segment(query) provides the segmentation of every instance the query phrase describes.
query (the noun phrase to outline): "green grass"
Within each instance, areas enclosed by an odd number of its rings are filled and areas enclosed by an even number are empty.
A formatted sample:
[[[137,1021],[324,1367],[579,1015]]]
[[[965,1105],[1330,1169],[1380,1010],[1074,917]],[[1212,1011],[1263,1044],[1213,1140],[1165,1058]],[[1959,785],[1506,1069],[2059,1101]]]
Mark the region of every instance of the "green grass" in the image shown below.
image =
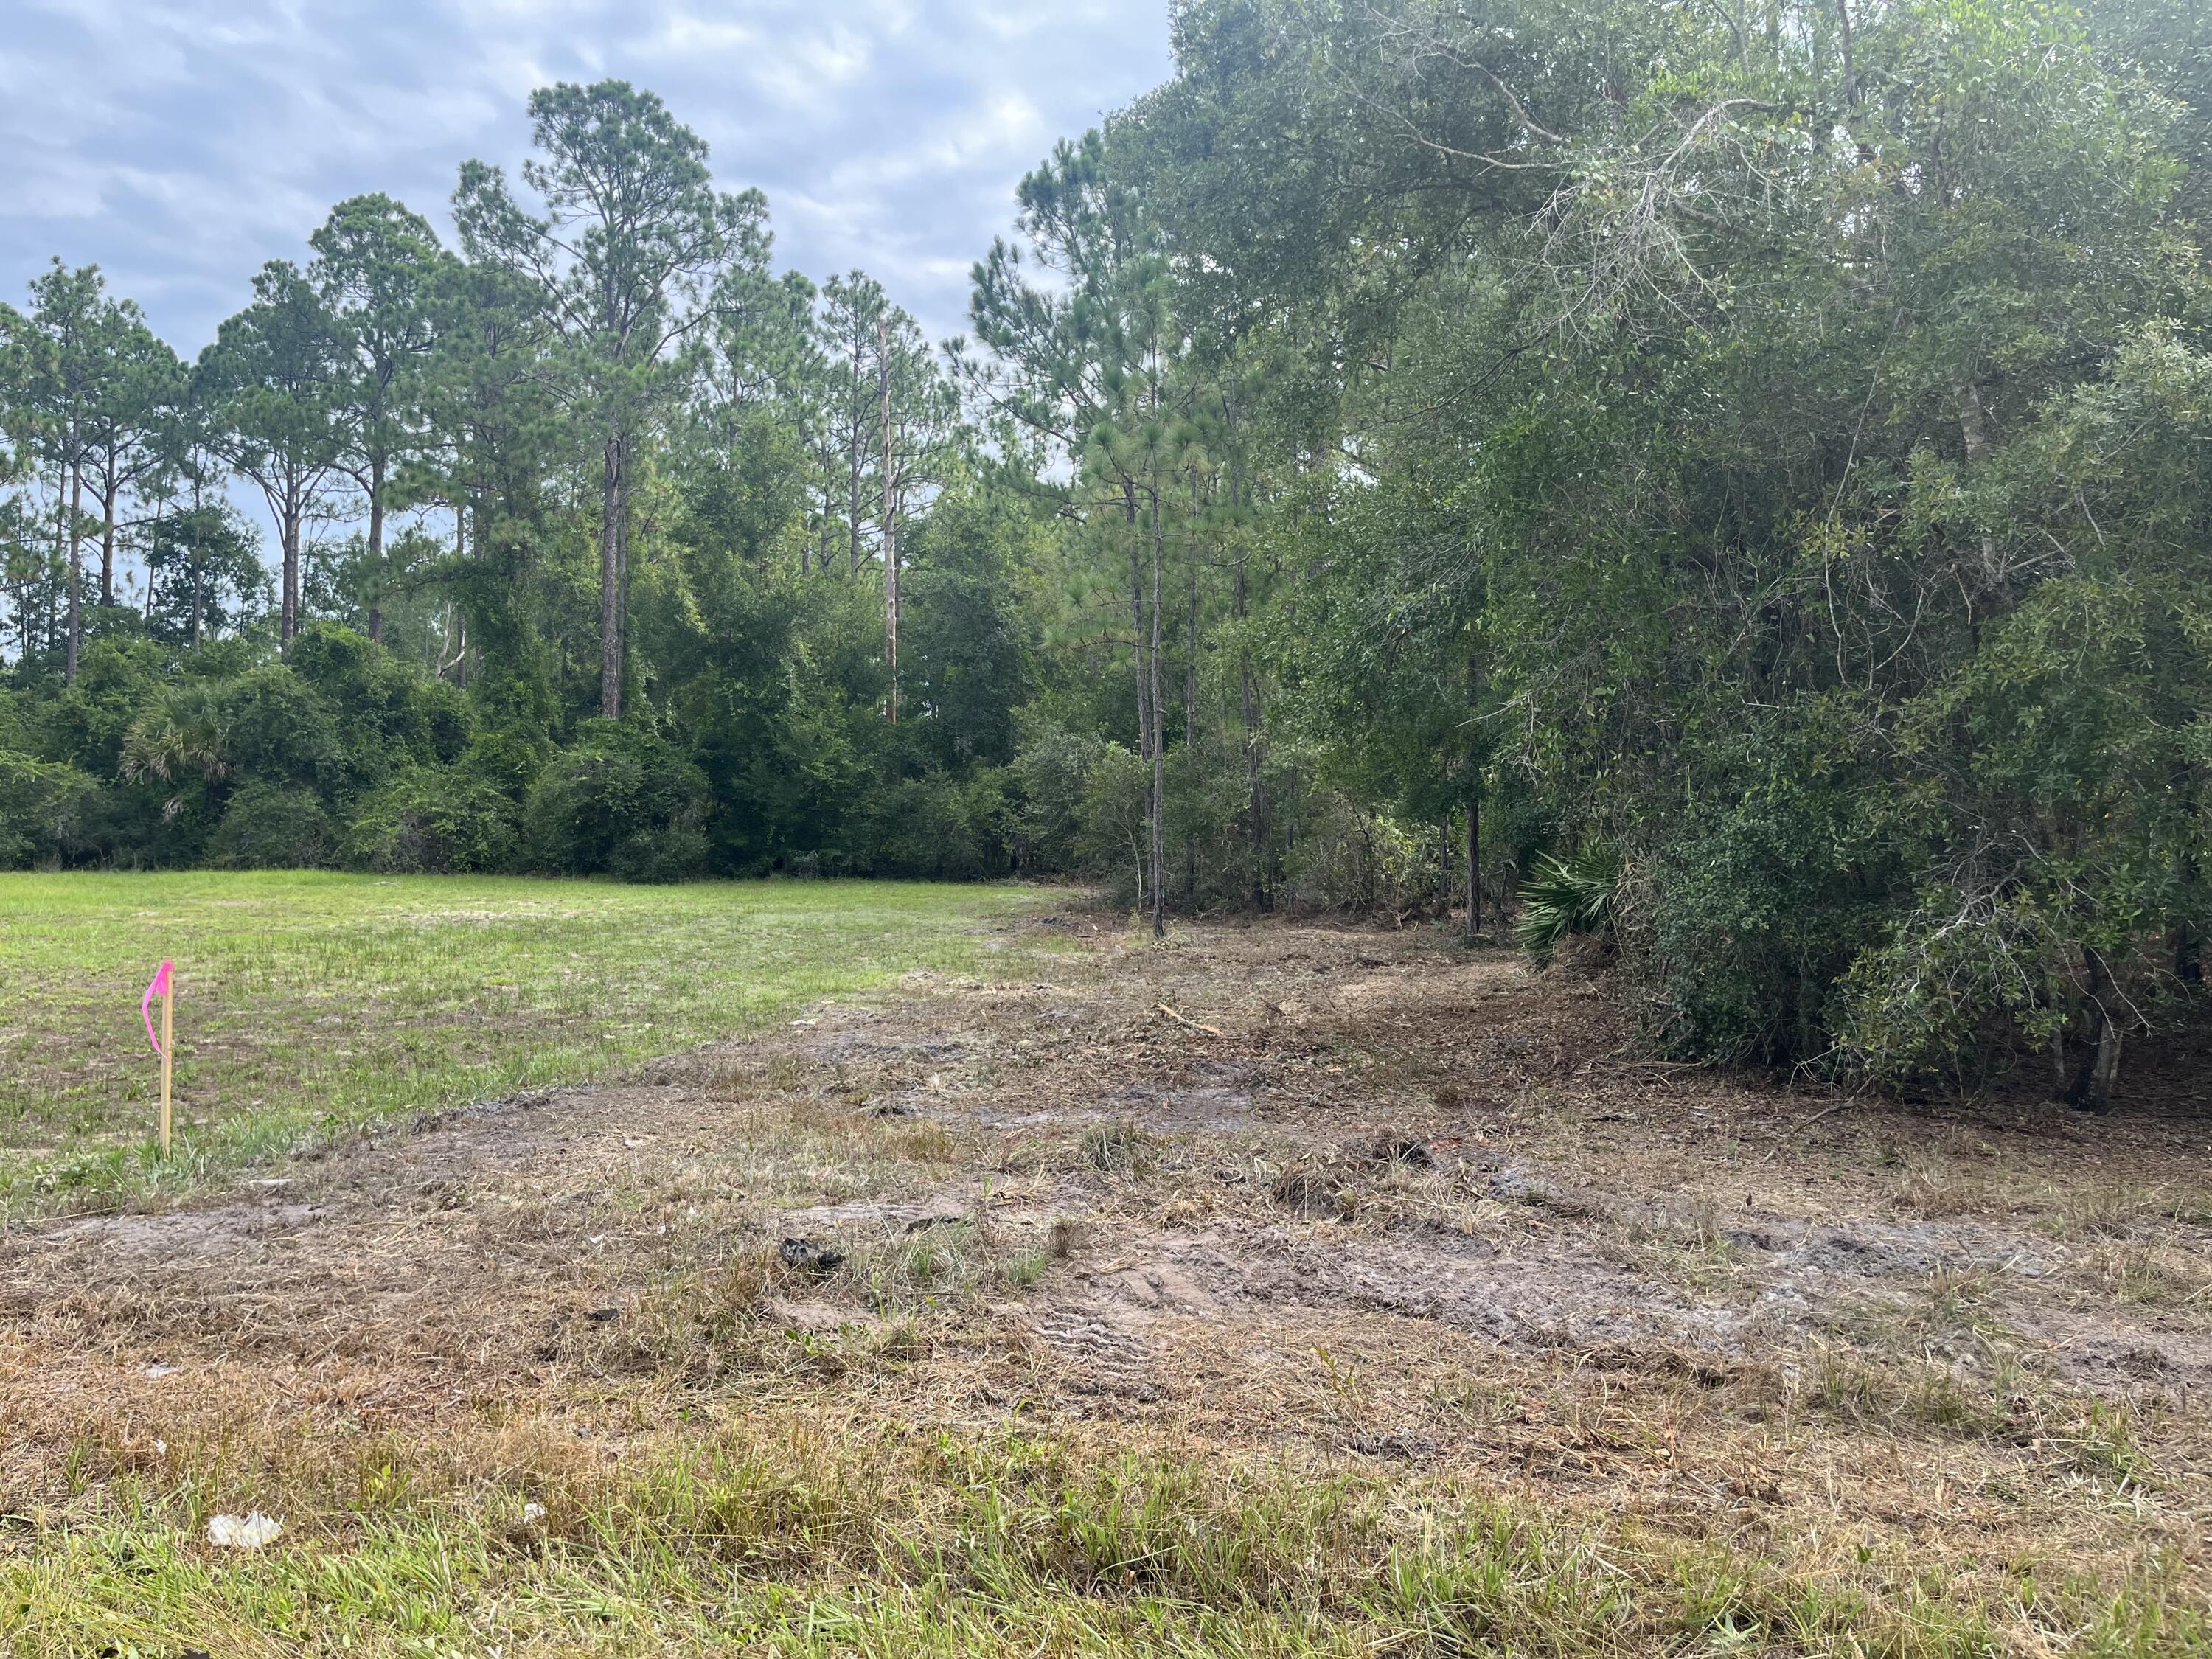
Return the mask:
[[[294,1450],[280,1475],[179,1445],[155,1474],[115,1480],[91,1510],[46,1532],[34,1555],[0,1560],[0,1650],[27,1655],[458,1655],[1365,1654],[1615,1656],[1727,1653],[1895,1659],[1988,1659],[2008,1652],[2179,1656],[2206,1651],[2203,1615],[2179,1607],[2156,1562],[2115,1589],[2075,1577],[2063,1564],[2015,1561],[1964,1572],[1934,1568],[1905,1548],[1855,1546],[1848,1523],[1822,1551],[1778,1542],[1787,1561],[1764,1561],[1726,1544],[1667,1540],[1626,1520],[1592,1529],[1490,1499],[1458,1480],[1336,1474],[1228,1458],[1118,1450],[1011,1431],[962,1440],[896,1423],[841,1432],[788,1421],[729,1430],[619,1469],[591,1469],[550,1434],[540,1449],[509,1439],[495,1462],[363,1442],[347,1456]],[[283,1514],[285,1535],[261,1555],[211,1550],[204,1541],[209,1514],[252,1499]]]
[[[870,991],[915,969],[971,972],[983,961],[989,928],[1030,902],[1016,890],[883,883],[718,884],[653,888],[520,879],[382,878],[311,872],[0,876],[0,1210],[89,1208],[181,1188],[368,1121],[607,1074],[648,1057],[744,1032],[817,1000]],[[177,963],[177,1153],[166,1165],[152,1152],[157,1069],[139,1022],[138,997],[162,957]]]

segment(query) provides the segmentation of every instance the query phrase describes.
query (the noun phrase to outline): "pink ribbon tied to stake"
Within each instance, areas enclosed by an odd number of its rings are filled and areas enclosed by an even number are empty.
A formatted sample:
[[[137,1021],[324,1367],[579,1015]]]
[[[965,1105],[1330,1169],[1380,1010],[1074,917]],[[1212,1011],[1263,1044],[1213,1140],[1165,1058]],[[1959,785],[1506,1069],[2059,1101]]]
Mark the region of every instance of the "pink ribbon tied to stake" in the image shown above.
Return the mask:
[[[161,963],[142,999],[142,1018],[150,1045],[158,1056],[162,1053],[161,1045],[155,1034],[150,1018],[150,1004],[156,996],[167,996],[170,988],[173,963],[166,960]]]

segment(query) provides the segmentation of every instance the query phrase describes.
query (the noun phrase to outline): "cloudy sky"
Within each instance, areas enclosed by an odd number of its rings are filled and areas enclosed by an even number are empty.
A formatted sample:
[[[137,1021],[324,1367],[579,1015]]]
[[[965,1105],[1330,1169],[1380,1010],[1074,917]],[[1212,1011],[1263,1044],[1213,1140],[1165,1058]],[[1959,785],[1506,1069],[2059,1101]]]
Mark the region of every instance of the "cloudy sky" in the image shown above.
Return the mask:
[[[305,257],[304,240],[335,201],[371,189],[395,195],[441,223],[459,162],[471,155],[513,166],[527,149],[526,94],[553,81],[622,77],[653,90],[711,143],[718,181],[769,193],[779,263],[820,276],[857,267],[870,270],[939,337],[963,326],[968,267],[1011,219],[1013,185],[1060,136],[1076,133],[1164,77],[1170,67],[1163,0],[10,0],[0,58],[0,296],[14,301],[50,257],[98,264],[180,353],[193,355],[246,297],[250,274],[269,257]]]

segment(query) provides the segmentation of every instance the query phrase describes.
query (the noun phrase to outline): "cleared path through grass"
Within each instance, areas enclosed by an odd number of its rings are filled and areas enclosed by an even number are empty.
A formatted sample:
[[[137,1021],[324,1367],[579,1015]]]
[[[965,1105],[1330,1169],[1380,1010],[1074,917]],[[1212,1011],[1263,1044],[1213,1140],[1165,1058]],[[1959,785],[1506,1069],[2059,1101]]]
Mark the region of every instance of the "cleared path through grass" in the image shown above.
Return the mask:
[[[185,1185],[361,1122],[609,1073],[642,1059],[740,1033],[816,1000],[878,989],[915,970],[962,973],[981,960],[993,927],[1034,900],[1017,890],[890,883],[705,884],[660,888],[506,878],[382,878],[318,872],[189,873],[155,875],[0,874],[0,1212],[101,1207],[137,1194]],[[165,1166],[150,1148],[155,1073],[137,1006],[145,982],[163,957],[178,963],[177,1155]]]

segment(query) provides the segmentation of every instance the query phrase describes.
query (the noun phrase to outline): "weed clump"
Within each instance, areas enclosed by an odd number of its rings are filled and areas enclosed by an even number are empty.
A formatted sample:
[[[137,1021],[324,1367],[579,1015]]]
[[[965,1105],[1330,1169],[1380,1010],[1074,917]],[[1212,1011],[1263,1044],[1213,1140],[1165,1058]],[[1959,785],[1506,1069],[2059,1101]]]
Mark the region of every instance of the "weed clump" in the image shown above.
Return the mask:
[[[1087,1130],[1083,1138],[1080,1149],[1082,1160],[1094,1170],[1110,1176],[1144,1176],[1152,1172],[1158,1162],[1153,1138],[1141,1126],[1126,1120]]]

